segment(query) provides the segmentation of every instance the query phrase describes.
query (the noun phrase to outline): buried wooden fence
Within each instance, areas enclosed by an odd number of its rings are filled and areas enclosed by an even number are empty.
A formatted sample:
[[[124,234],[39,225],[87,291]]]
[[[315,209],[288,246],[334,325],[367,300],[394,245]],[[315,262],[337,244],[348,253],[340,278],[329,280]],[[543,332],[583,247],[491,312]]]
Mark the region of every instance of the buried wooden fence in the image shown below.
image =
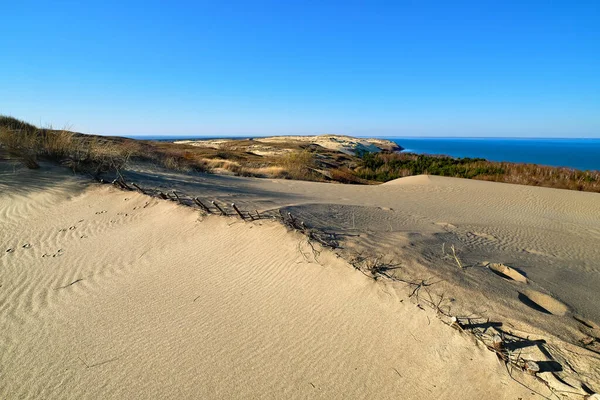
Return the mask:
[[[124,190],[131,191],[136,190],[146,195],[159,198],[165,200],[175,201],[183,205],[190,207],[197,207],[207,214],[219,214],[223,216],[237,216],[244,221],[248,220],[252,221],[265,219],[278,220],[283,223],[287,227],[305,234],[311,240],[329,248],[339,248],[338,238],[335,233],[328,233],[320,230],[307,227],[303,221],[298,221],[290,212],[284,213],[280,209],[278,214],[273,212],[259,212],[257,209],[252,212],[242,210],[234,203],[229,204],[234,212],[229,212],[224,204],[220,205],[215,199],[209,202],[212,208],[209,206],[198,197],[187,196],[174,190],[164,192],[159,189],[142,188],[140,185],[133,182],[127,183],[120,177],[111,182],[114,186]],[[100,179],[99,183],[110,183]]]
[[[207,203],[203,202],[199,197],[193,197],[184,195],[174,190],[164,192],[159,189],[142,188],[139,184],[133,182],[127,183],[122,179],[118,178],[110,182],[100,179],[99,183],[111,183],[116,187],[128,191],[132,191],[136,190],[148,196],[157,197],[161,199],[174,201],[186,206],[193,207],[197,207],[207,214],[219,214],[223,216],[237,216],[244,221],[249,220],[251,221],[263,219],[278,219],[278,217],[267,213],[259,213],[258,209],[251,212],[242,210],[234,203],[229,204],[233,208],[233,212],[229,212],[225,205],[217,203],[215,199]],[[290,224],[296,228],[295,223]],[[212,209],[209,205],[208,204],[212,205]]]

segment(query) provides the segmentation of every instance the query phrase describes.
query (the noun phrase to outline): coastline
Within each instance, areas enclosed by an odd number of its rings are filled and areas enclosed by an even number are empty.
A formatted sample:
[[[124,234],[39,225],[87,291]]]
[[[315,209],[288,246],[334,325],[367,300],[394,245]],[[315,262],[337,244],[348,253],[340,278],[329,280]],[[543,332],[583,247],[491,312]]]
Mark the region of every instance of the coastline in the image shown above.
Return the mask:
[[[600,138],[564,138],[542,137],[536,138],[498,137],[427,137],[405,136],[381,136],[376,139],[395,142],[400,147],[399,152],[456,157],[482,158],[489,161],[534,164],[545,166],[571,168],[579,170],[600,170],[600,164],[596,161],[600,155]],[[194,136],[185,137],[171,136],[136,135],[129,138],[140,140],[155,140],[167,142],[228,140],[267,139],[271,136],[202,137]],[[467,151],[459,146],[469,145],[469,141],[477,144],[486,143],[484,150],[476,148]],[[532,155],[531,150],[540,152],[535,147],[543,146],[550,143],[557,144],[548,151]],[[369,137],[357,136],[357,140],[368,140]],[[577,156],[565,159],[565,154],[573,154]],[[521,149],[522,145],[530,142],[531,146]],[[498,152],[497,145],[507,146]],[[451,144],[450,150],[441,146]],[[287,138],[302,137],[304,136],[283,136]]]

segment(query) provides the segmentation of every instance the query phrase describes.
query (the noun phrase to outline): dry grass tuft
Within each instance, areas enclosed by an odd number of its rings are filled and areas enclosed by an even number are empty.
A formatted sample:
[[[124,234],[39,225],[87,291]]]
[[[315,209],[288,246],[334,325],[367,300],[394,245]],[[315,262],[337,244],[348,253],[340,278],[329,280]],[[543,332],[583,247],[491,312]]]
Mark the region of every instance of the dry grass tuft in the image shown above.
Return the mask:
[[[316,180],[315,165],[314,155],[310,152],[306,150],[289,153],[280,157],[277,163],[282,169],[282,174],[287,178],[301,180]]]

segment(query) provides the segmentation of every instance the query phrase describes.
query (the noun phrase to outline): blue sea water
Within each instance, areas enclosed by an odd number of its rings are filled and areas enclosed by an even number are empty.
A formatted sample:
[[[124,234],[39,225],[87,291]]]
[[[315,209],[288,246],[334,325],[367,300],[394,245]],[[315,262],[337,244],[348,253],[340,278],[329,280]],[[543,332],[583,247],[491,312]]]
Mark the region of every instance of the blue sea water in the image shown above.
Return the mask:
[[[405,149],[404,151],[425,154],[440,154],[458,157],[482,158],[492,161],[502,161],[522,163],[531,163],[551,166],[568,167],[583,170],[600,170],[600,139],[543,139],[537,138],[533,139],[517,138],[396,138],[389,138]]]

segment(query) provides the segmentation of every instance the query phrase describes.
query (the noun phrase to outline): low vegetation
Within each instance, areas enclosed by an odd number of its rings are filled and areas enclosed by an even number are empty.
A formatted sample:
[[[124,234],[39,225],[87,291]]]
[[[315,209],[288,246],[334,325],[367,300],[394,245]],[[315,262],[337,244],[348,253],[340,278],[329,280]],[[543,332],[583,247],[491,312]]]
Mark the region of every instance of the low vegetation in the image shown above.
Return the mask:
[[[456,158],[445,156],[419,155],[408,153],[401,153],[375,154],[371,153],[363,156],[361,164],[355,171],[356,175],[364,179],[383,182],[402,177],[414,175],[425,174],[473,179],[538,186],[585,191],[600,192],[600,171],[584,171],[568,168],[559,168],[530,164],[499,162],[493,162],[477,158]]]
[[[40,160],[54,161],[69,167],[75,171],[89,173],[96,177],[106,172],[117,173],[132,162],[149,162],[166,169],[183,172],[193,171],[223,173],[232,175],[362,184],[372,184],[412,175],[427,174],[596,192],[600,192],[600,172],[548,167],[531,164],[523,164],[492,162],[480,159],[381,152],[352,156],[324,148],[314,144],[294,142],[286,143],[279,142],[267,143],[275,152],[267,154],[255,153],[256,142],[252,140],[237,140],[225,141],[216,147],[204,147],[166,142],[137,140],[118,137],[86,135],[65,130],[42,129],[11,117],[0,116],[0,160],[3,152],[10,157],[21,160],[28,168],[38,168]]]

